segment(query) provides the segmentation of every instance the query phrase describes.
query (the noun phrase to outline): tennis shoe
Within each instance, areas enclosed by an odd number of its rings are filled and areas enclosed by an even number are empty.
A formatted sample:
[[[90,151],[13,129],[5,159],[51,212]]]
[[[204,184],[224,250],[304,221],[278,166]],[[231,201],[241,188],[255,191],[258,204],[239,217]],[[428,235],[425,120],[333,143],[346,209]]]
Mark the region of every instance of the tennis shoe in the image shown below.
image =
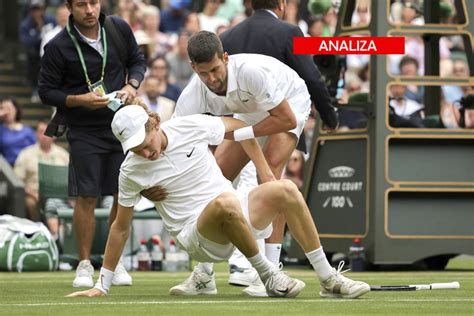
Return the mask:
[[[305,286],[305,283],[297,279],[293,279],[288,276],[283,272],[279,270],[274,270],[266,281],[265,284],[266,291],[269,297],[280,297],[293,298],[297,296],[301,292]]]
[[[355,281],[348,278],[341,274],[349,270],[341,271],[344,265],[344,261],[340,261],[339,265],[337,270],[333,268],[333,275],[325,281],[321,283],[321,287],[320,296],[324,298],[345,298],[352,299],[357,298],[370,291],[370,287],[367,283],[359,281]]]
[[[94,269],[90,261],[91,260],[84,260],[80,261],[76,269],[76,276],[72,283],[73,287],[93,287],[94,283],[93,282]]]
[[[183,282],[171,288],[169,292],[170,295],[179,295],[177,296],[186,295],[212,295],[217,294],[214,271],[210,275],[202,269],[197,265],[194,269],[191,275]]]

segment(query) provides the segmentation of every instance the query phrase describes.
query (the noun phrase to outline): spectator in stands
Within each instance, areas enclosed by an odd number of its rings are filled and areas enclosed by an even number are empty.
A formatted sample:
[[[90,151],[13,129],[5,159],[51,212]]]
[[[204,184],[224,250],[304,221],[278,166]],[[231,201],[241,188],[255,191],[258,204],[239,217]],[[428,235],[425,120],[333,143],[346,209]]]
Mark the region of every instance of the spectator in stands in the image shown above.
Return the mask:
[[[138,16],[142,7],[146,5],[140,2],[142,1],[126,0],[118,0],[115,9],[115,14],[125,20],[129,25],[132,31],[138,31],[141,27],[140,20]]]
[[[314,16],[310,16],[308,24],[308,30],[307,35],[309,36],[318,37],[323,36],[324,22],[322,15],[318,15]]]
[[[305,164],[304,153],[296,149],[295,149],[292,154],[288,161],[282,176],[282,178],[290,180],[301,190],[303,186],[304,176],[304,166]]]
[[[232,21],[233,18],[240,15],[244,13],[244,8],[243,1],[241,0],[226,0],[221,3],[221,4],[216,14],[218,16],[224,18],[228,21]]]
[[[205,0],[204,8],[202,12],[198,14],[201,30],[203,30],[215,33],[219,26],[227,26],[229,22],[228,20],[222,17],[216,15],[217,11],[221,5],[225,0]]]
[[[146,77],[143,83],[143,93],[140,97],[148,108],[152,111],[157,113],[160,115],[161,121],[165,121],[171,118],[174,111],[176,102],[170,99],[160,95],[160,79],[152,75]]]
[[[21,122],[22,116],[22,111],[20,105],[12,98],[0,100],[0,153],[10,164],[13,167],[18,156],[21,150],[26,147],[35,143],[36,143],[36,139],[34,130],[30,126],[26,125]]]
[[[390,110],[390,125],[393,127],[413,127],[420,128],[424,127],[423,121],[424,117],[424,106],[415,101],[408,99],[405,94],[406,92],[406,85],[395,84],[390,86],[390,100],[389,104]]]
[[[419,65],[416,59],[406,55],[401,60],[399,65],[400,75],[405,76],[419,76]],[[408,85],[406,91],[405,96],[409,99],[417,102],[421,104],[423,103],[424,95],[424,87],[415,85]]]
[[[44,34],[44,35],[41,42],[40,52],[40,56],[42,57],[44,53],[44,49],[45,45],[61,31],[66,25],[68,21],[69,15],[69,11],[65,3],[61,3],[57,8],[56,15],[56,19],[57,25],[52,29]]]
[[[31,0],[29,10],[29,14],[20,22],[20,40],[25,45],[27,56],[27,66],[28,78],[31,80],[32,92],[31,98],[33,103],[39,101],[37,86],[39,69],[40,67],[40,48],[43,35],[54,28],[56,24],[54,17],[45,14],[45,4],[44,0]]]
[[[464,96],[464,92],[462,91],[462,87],[453,85],[443,86],[442,89],[444,97],[446,102],[453,103],[459,100]],[[465,78],[469,77],[469,69],[466,60],[462,58],[458,58],[453,61],[452,77],[457,78]]]
[[[168,35],[163,33],[159,31],[160,21],[160,12],[158,8],[149,4],[148,6],[144,7],[142,11],[141,21],[142,29],[134,32],[136,37],[138,33],[144,33],[147,35],[151,42],[148,44],[150,48],[150,54],[149,58],[153,58],[158,55],[162,55],[168,52],[171,48],[170,40]]]
[[[286,5],[285,14],[283,20],[291,24],[298,26],[301,30],[304,35],[308,32],[308,25],[305,21],[301,19],[298,10],[298,5],[299,1],[297,0],[288,0]]]
[[[37,126],[36,135],[38,142],[23,149],[20,153],[15,163],[14,170],[17,176],[24,182],[26,197],[26,205],[29,218],[34,221],[39,221],[41,218],[38,206],[38,163],[43,163],[53,165],[68,165],[69,161],[69,153],[61,147],[55,144],[53,138],[44,135],[48,123],[40,121]],[[49,221],[47,223],[53,235],[57,237],[58,227],[57,217],[55,220]]]
[[[369,25],[371,17],[370,8],[370,1],[366,0],[358,0],[356,3],[356,8],[353,15],[352,14],[351,25],[353,27],[361,27]]]
[[[117,91],[116,97],[124,102],[135,97],[146,70],[146,62],[139,50],[130,26],[122,19],[116,16],[110,16],[111,22],[115,25],[118,34],[124,37],[127,60],[122,63],[114,45],[104,34],[105,15],[101,11],[101,1],[91,0],[67,0],[67,6],[71,13],[71,17],[66,28],[47,44],[42,61],[39,83],[39,93],[44,103],[55,107],[65,115],[66,124],[69,129],[67,135],[70,146],[71,164],[69,171],[69,195],[77,197],[73,218],[73,223],[80,262],[76,270],[76,277],[73,282],[73,287],[92,286],[94,269],[89,260],[94,235],[95,221],[94,212],[99,196],[114,195],[115,199],[109,218],[110,225],[116,217],[119,168],[124,158],[124,154],[119,143],[112,133],[110,125],[114,114],[107,106],[110,100],[103,94]],[[131,285],[132,279],[121,264],[116,271],[115,285]]]
[[[189,39],[192,34],[187,30],[183,29],[179,32],[177,45],[174,51],[170,52],[165,56],[167,61],[169,65],[170,76],[174,79],[176,84],[182,89],[186,86],[194,72],[189,62],[189,59],[187,51],[187,47]]]
[[[191,34],[192,35],[200,31],[201,29],[198,13],[192,12],[188,14],[184,22],[183,28],[189,31]]]
[[[158,88],[160,95],[176,102],[180,94],[182,89],[177,85],[170,82],[170,78],[169,73],[170,71],[168,61],[162,56],[158,56],[151,61],[150,66],[150,74],[155,77],[159,80],[159,86]]]
[[[169,4],[169,8],[161,10],[161,16],[160,31],[164,33],[177,33],[183,26],[186,18],[189,12],[187,9],[191,2],[191,0],[170,0]]]
[[[407,24],[418,25],[422,25],[424,24],[424,20],[421,9],[420,10],[420,5],[414,1],[406,0],[405,0],[401,11],[401,23]]]

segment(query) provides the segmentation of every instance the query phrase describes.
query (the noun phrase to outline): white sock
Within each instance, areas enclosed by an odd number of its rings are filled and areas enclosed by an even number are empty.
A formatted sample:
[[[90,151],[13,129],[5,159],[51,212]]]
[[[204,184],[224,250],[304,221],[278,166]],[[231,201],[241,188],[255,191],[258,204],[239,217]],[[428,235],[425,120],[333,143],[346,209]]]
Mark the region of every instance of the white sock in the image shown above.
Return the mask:
[[[276,266],[278,266],[280,261],[281,248],[282,244],[278,243],[265,243],[265,254],[268,259]]]
[[[202,270],[207,273],[207,274],[212,275],[213,271],[213,263],[199,263],[198,266]]]
[[[304,254],[306,255],[317,274],[320,281],[321,282],[325,281],[326,280],[331,276],[333,275],[333,269],[329,263],[323,250],[322,246],[310,252]]]
[[[273,271],[277,268],[260,252],[258,254],[252,257],[247,258],[252,265],[257,271],[260,277],[265,284],[266,281],[269,277],[272,271]]]

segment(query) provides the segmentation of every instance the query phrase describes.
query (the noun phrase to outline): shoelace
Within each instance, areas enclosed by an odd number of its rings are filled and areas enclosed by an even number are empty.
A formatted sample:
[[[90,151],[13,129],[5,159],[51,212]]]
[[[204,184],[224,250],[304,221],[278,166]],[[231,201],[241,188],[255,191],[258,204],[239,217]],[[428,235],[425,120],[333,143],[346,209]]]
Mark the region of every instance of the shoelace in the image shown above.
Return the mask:
[[[351,270],[350,268],[343,271],[341,271],[345,264],[344,260],[343,260],[339,262],[338,267],[336,271],[336,276],[338,275],[342,275],[342,274]]]
[[[87,265],[81,265],[83,266],[79,266],[76,273],[77,273],[77,276],[82,277],[86,276],[90,276],[91,274],[89,270]]]

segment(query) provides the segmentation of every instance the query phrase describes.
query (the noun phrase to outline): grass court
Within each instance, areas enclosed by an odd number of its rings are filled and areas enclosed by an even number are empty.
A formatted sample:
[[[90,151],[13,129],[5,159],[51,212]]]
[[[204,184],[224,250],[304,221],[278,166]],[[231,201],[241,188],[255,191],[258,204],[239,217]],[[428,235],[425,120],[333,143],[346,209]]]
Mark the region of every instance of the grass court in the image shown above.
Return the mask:
[[[201,315],[218,316],[241,315],[402,315],[474,315],[474,259],[451,259],[446,271],[371,272],[347,273],[349,277],[365,281],[372,285],[396,285],[459,281],[462,287],[457,290],[445,290],[398,292],[370,292],[357,300],[323,299],[318,297],[319,285],[312,270],[303,268],[293,268],[285,269],[289,274],[306,282],[306,289],[295,299],[259,298],[249,298],[240,293],[243,288],[227,285],[227,264],[215,264],[217,286],[219,291],[217,295],[192,297],[173,297],[168,294],[168,289],[185,279],[189,273],[153,272],[131,272],[135,284],[131,287],[113,287],[108,296],[100,298],[69,298],[63,297],[73,291],[71,284],[75,272],[0,273],[0,315],[154,315]]]

